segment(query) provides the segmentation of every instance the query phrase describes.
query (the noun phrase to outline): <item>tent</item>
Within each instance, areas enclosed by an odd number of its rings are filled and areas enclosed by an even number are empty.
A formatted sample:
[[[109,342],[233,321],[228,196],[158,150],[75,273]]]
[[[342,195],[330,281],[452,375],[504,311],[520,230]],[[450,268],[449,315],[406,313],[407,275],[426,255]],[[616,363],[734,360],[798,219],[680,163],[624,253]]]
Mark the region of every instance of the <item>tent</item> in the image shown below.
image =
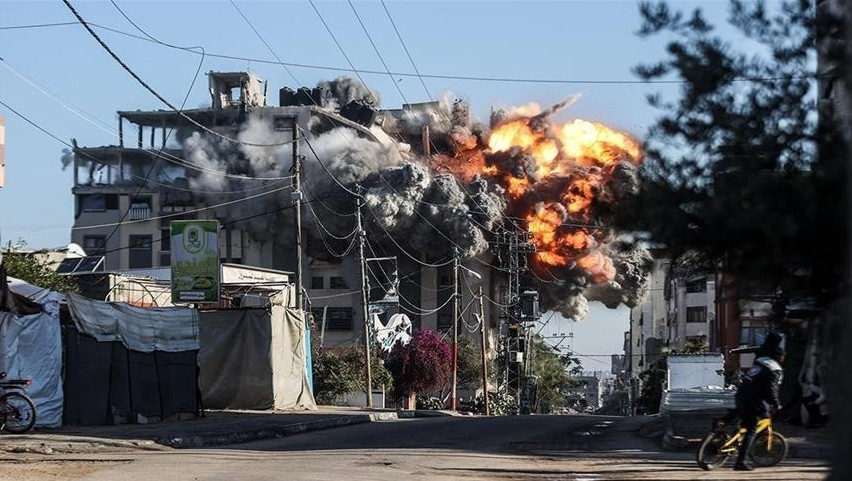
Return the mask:
[[[66,350],[65,370],[66,390],[64,419],[66,424],[87,425],[153,422],[166,419],[183,419],[195,416],[199,409],[197,388],[198,318],[197,311],[188,307],[140,308],[124,303],[109,303],[69,293],[67,300],[70,313],[75,324],[64,326]]]
[[[57,427],[62,424],[63,402],[61,333],[59,319],[59,304],[64,296],[53,291],[35,286],[14,278],[7,278],[5,269],[0,266],[0,371],[6,372],[9,379],[32,379],[33,383],[28,387],[27,392],[36,405],[36,427]]]
[[[299,309],[287,306],[287,294],[283,291],[271,299],[270,307],[255,309],[236,309],[201,311],[200,316],[200,348],[197,359],[200,369],[199,386],[205,408],[229,409],[317,409],[307,373],[308,332]]]

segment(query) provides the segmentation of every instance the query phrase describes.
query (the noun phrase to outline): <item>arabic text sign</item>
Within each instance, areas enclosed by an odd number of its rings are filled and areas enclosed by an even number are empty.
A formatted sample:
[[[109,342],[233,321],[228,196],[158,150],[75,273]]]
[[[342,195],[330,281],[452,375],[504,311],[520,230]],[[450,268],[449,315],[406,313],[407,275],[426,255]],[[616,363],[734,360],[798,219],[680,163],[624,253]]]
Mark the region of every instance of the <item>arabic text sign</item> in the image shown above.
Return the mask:
[[[189,302],[219,302],[219,264],[218,237],[219,225],[217,220],[193,220],[191,221],[171,221],[171,261],[172,301],[176,303]]]

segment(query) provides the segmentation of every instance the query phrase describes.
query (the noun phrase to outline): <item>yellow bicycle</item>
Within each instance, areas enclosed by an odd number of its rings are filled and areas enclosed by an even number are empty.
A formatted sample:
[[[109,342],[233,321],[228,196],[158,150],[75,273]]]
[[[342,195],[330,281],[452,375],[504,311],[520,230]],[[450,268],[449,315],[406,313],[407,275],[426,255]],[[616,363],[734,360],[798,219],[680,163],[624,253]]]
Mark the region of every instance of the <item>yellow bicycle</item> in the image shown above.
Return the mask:
[[[709,470],[724,464],[728,457],[737,455],[747,430],[737,422],[737,430],[731,435],[726,429],[727,423],[726,419],[713,419],[713,430],[705,437],[696,454],[696,461],[702,469]],[[766,467],[776,465],[786,457],[788,450],[787,442],[783,435],[773,429],[771,418],[765,418],[758,421],[755,432],[755,438],[747,454],[748,458],[757,466]]]

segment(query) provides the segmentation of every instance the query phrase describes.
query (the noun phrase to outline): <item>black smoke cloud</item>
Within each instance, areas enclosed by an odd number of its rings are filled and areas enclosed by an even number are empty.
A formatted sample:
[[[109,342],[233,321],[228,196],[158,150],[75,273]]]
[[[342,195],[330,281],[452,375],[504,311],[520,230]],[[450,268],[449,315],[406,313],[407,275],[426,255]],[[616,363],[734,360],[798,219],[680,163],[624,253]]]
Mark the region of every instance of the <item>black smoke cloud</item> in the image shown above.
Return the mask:
[[[506,178],[478,174],[464,182],[452,175],[437,173],[431,168],[430,159],[423,156],[422,133],[424,124],[429,127],[432,154],[452,155],[461,152],[475,152],[485,156],[487,165],[495,165],[510,175],[535,179],[534,160],[522,150],[490,155],[483,145],[488,128],[473,119],[467,102],[448,98],[394,115],[381,115],[381,136],[376,125],[371,128],[378,138],[401,140],[379,142],[365,132],[333,122],[331,127],[308,134],[311,149],[304,149],[304,192],[309,205],[304,218],[313,238],[311,255],[326,256],[329,245],[338,254],[345,252],[355,226],[355,201],[350,192],[358,192],[363,198],[364,225],[369,241],[387,252],[402,249],[429,263],[450,258],[455,248],[463,258],[481,256],[487,262],[498,263],[487,251],[495,229],[515,226],[522,206],[514,205],[501,184]],[[618,273],[611,283],[595,286],[587,273],[575,266],[566,266],[545,276],[529,276],[530,287],[540,290],[543,308],[557,311],[577,320],[586,316],[588,300],[600,300],[610,307],[622,303],[632,307],[642,300],[648,255],[640,245],[614,241],[602,247],[613,260]],[[258,181],[222,177],[213,171],[274,179],[287,176],[291,166],[291,148],[253,148],[222,141],[201,132],[181,136],[186,160],[204,169],[188,179],[192,188],[209,192],[259,189]],[[613,165],[609,183],[601,188],[599,217],[583,221],[604,227],[614,203],[634,193],[638,185],[634,165],[623,163]],[[352,101],[378,106],[378,94],[355,80],[344,77],[317,85],[324,92],[321,105],[333,111]],[[292,205],[288,190],[250,202],[236,204],[225,213],[236,220]],[[239,139],[256,143],[270,143],[286,141],[262,115],[253,114],[239,132]],[[499,123],[524,116],[534,118],[543,129],[548,116],[574,101],[575,97],[548,109],[507,110],[496,112],[491,121]],[[251,236],[261,240],[270,238],[282,216],[261,216],[255,221],[243,225]],[[555,194],[546,186],[570,180],[555,178],[541,185],[535,195],[542,199]],[[612,236],[607,232],[596,237],[607,242]]]

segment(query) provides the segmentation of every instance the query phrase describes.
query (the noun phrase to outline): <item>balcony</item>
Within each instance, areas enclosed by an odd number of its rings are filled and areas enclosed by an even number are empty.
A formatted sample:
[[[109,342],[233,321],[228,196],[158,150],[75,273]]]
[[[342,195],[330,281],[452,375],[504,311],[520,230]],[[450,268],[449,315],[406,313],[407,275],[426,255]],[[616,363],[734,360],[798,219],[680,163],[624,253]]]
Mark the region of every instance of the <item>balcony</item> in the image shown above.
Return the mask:
[[[128,214],[128,220],[145,220],[151,218],[151,210],[150,206],[146,203],[135,203],[131,205]]]

